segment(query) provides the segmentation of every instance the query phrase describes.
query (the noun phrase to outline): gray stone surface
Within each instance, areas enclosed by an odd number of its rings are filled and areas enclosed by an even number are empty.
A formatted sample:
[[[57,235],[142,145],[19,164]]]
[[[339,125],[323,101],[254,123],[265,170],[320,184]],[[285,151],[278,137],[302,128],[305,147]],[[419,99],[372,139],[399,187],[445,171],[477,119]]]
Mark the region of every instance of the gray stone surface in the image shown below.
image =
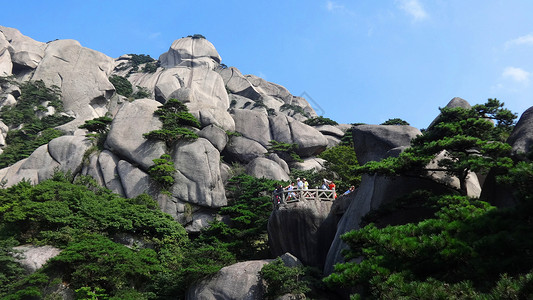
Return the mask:
[[[270,243],[272,254],[276,256],[289,252],[298,258],[306,265],[321,268],[323,267],[330,245],[335,235],[336,229],[336,224],[328,219],[333,202],[331,201],[304,201],[306,200],[287,204],[283,204],[277,209],[273,211],[269,219],[268,224],[269,243]]]
[[[352,131],[355,151],[359,162],[362,165],[369,161],[378,161],[385,157],[386,157],[388,150],[402,146],[409,146],[411,140],[422,133],[417,129],[410,126],[386,125],[361,125],[353,127]]]
[[[0,30],[0,76],[8,76],[12,74],[12,69],[13,65],[11,60],[11,56],[9,50],[11,46],[7,40],[2,32]]]
[[[265,147],[267,147],[272,139],[270,134],[269,119],[267,115],[259,111],[254,111],[243,109],[232,109],[231,114],[235,122],[235,131],[242,134],[243,136],[247,138],[258,142]]]
[[[323,169],[326,161],[324,159],[315,157],[309,157],[311,158],[307,158],[303,159],[303,162],[295,162],[291,164],[291,167],[298,170],[306,171],[314,169],[314,170],[319,171]]]
[[[204,138],[210,141],[213,146],[220,152],[225,148],[227,143],[228,143],[229,139],[226,133],[226,131],[219,127],[214,125],[209,125],[205,127],[198,133],[199,136]]]
[[[262,267],[270,261],[268,260],[260,260],[256,261],[247,261],[234,264],[223,268],[213,276],[198,283],[193,285],[188,291],[186,300],[213,300],[230,299],[251,300],[262,299],[263,295],[263,290],[259,274]]]
[[[177,171],[174,177],[176,183],[171,187],[171,192],[178,200],[195,204],[207,207],[220,207],[226,205],[227,201],[220,171],[220,153],[207,139],[200,138],[194,142],[184,141],[178,141],[175,146],[172,153],[172,158]]]
[[[157,189],[154,182],[150,178],[148,174],[142,171],[128,162],[124,160],[120,160],[117,165],[117,171],[122,183],[122,187],[124,191],[124,196],[128,198],[133,198],[141,194],[146,193],[150,195],[157,195]]]
[[[512,146],[512,150],[515,155],[524,159],[524,154],[530,152],[528,151],[533,151],[533,107],[531,107],[522,114],[513,131],[506,142]]]
[[[279,164],[274,161],[267,158],[257,157],[249,163],[246,167],[246,173],[254,177],[259,178],[265,178],[269,179],[286,181],[290,180],[289,176]]]
[[[212,69],[219,64],[221,60],[220,56],[215,48],[207,39],[201,38],[196,39],[190,37],[186,37],[174,41],[169,50],[169,51],[163,54],[159,58],[161,65],[165,68],[169,68],[177,66],[182,66],[193,67],[198,65],[205,64]]]
[[[329,125],[320,125],[318,126],[312,126],[316,129],[323,134],[336,137],[341,138],[344,136],[345,132],[339,128],[335,126]]]
[[[316,129],[301,122],[291,117],[283,115],[269,117],[272,139],[284,143],[294,143],[298,144],[298,148],[296,151],[301,157],[309,157],[318,154],[327,148],[328,142],[326,138]]]
[[[126,195],[124,191],[119,173],[117,167],[118,163],[120,160],[117,156],[108,150],[103,150],[98,157],[98,163],[103,182],[105,187],[118,194],[124,196]]]
[[[86,120],[105,115],[109,99],[113,94],[115,89],[108,79],[113,67],[113,59],[101,53],[81,46],[77,41],[71,40],[57,40],[47,44],[46,50],[31,79],[34,80],[43,80],[48,86],[55,85],[61,88],[64,110],[68,113],[76,117],[75,125],[71,130],[77,129],[78,122],[80,124]]]
[[[117,155],[125,158],[130,162],[140,165],[143,170],[147,170],[153,163],[153,159],[157,159],[163,154],[165,154],[165,143],[161,141],[146,140],[142,135],[153,130],[161,129],[162,125],[161,121],[153,114],[160,104],[156,101],[148,99],[139,99],[132,102],[126,102],[120,109],[113,120],[110,127],[106,142],[106,148],[113,152]]]
[[[266,148],[259,143],[250,139],[240,136],[232,136],[229,141],[224,152],[224,157],[232,161],[235,161],[243,163],[248,163],[254,159],[258,157],[263,157],[267,152]]]
[[[43,246],[25,245],[14,247],[14,250],[21,251],[21,256],[19,260],[18,260],[24,268],[28,273],[33,273],[39,269],[50,259],[60,254],[61,251],[62,250],[51,246]]]
[[[195,111],[190,111],[200,122],[204,126],[214,125],[228,131],[235,131],[235,123],[233,119],[229,113],[225,109],[215,108],[205,108]]]
[[[28,37],[21,34],[19,30],[12,28],[0,26],[0,32],[2,32],[9,44],[8,49],[13,63],[28,68],[35,69],[40,62],[44,55],[44,50],[46,47],[46,43],[38,42]]]
[[[262,96],[247,79],[237,68],[233,67],[222,69],[217,70],[221,76],[224,81],[224,83],[227,88],[231,93],[239,95],[245,97],[249,99],[256,100],[260,99]]]

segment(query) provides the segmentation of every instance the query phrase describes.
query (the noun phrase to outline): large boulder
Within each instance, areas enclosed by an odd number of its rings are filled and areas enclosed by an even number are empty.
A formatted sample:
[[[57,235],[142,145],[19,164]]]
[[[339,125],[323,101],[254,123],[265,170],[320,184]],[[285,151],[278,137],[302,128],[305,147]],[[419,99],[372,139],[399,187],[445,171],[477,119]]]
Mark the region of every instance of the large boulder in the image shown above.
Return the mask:
[[[108,109],[109,100],[114,93],[115,88],[108,79],[114,65],[113,59],[99,52],[83,47],[76,40],[58,40],[49,43],[42,59],[38,65],[32,77],[32,80],[43,80],[48,86],[55,85],[61,88],[62,94],[62,99],[65,111],[78,119],[74,122],[76,126],[72,126],[71,131],[77,128],[77,124],[96,117],[104,116]]]
[[[308,157],[316,155],[325,150],[328,144],[328,140],[318,130],[291,117],[283,115],[269,117],[270,130],[273,140],[280,142],[291,144],[294,143],[298,145],[296,152],[303,157]]]
[[[233,67],[227,68],[221,68],[217,70],[220,75],[224,81],[224,83],[227,88],[231,93],[239,95],[249,99],[255,100],[259,100],[261,97],[261,95],[241,72],[237,68]]]
[[[147,173],[144,172],[130,163],[124,160],[120,160],[117,165],[117,172],[121,181],[125,197],[129,198],[133,198],[141,194],[146,193],[154,196],[157,195],[157,188],[152,181]]]
[[[177,66],[182,66],[191,67],[206,64],[211,70],[221,62],[220,56],[214,46],[205,38],[186,37],[174,41],[171,46],[168,52],[165,53],[160,56],[159,60],[164,68],[169,68]]]
[[[512,146],[512,150],[514,154],[524,159],[524,154],[528,153],[529,151],[533,151],[533,107],[531,107],[522,114],[513,131],[506,142]]]
[[[453,99],[449,101],[449,103],[444,107],[447,108],[456,108],[458,107],[466,109],[471,109],[472,107],[469,103],[469,102],[459,97],[454,97]],[[439,119],[440,115],[440,113],[431,123],[428,127],[429,128],[433,127],[434,126],[436,121]]]
[[[220,153],[209,141],[203,138],[200,138],[193,142],[182,140],[177,142],[172,152],[172,159],[177,170],[174,176],[175,180],[175,184],[170,189],[172,195],[181,201],[207,207],[220,207],[226,205],[227,201],[220,171]]]
[[[146,140],[142,135],[151,131],[161,129],[162,125],[161,121],[154,114],[160,104],[156,101],[148,99],[139,99],[132,102],[126,102],[120,109],[113,120],[106,141],[106,148],[110,150],[117,155],[126,158],[129,162],[137,164],[144,170],[148,170],[149,167],[153,165],[153,159],[158,159],[161,155],[165,154],[165,143],[161,141]]]
[[[229,140],[228,135],[227,137],[226,131],[219,127],[214,125],[208,125],[198,132],[198,136],[205,138],[210,141],[217,150],[222,151],[226,146]]]
[[[231,114],[235,122],[235,131],[241,134],[245,137],[260,143],[262,146],[267,147],[272,139],[270,134],[269,119],[267,115],[259,111],[254,111],[242,109],[232,109]]]
[[[273,255],[277,256],[286,252],[290,252],[297,257],[306,265],[322,268],[324,264],[328,251],[336,231],[336,225],[329,217],[328,219],[333,202],[329,201],[310,201],[304,200],[287,204],[283,204],[277,209],[272,212],[268,222],[268,227],[269,241]]]
[[[44,55],[44,50],[47,46],[45,43],[39,42],[21,34],[19,30],[12,28],[0,26],[0,32],[2,32],[6,40],[9,42],[10,46],[8,47],[13,64],[23,68],[35,69],[40,62]]]
[[[50,259],[60,254],[61,251],[62,250],[51,246],[41,246],[27,245],[23,245],[12,248],[16,251],[22,252],[18,261],[28,273],[33,273],[39,269]]]
[[[270,262],[269,260],[260,260],[256,261],[247,261],[234,264],[223,268],[211,277],[193,285],[188,291],[186,299],[193,300],[199,299],[204,300],[235,299],[246,300],[251,300],[262,299],[264,291],[260,280],[260,276],[259,272],[264,265]]]
[[[228,160],[243,163],[248,163],[258,157],[263,157],[267,152],[266,148],[262,146],[259,142],[240,136],[232,136],[227,144],[223,154]]]
[[[259,178],[265,178],[269,179],[286,181],[290,180],[289,176],[285,171],[279,164],[274,161],[267,158],[257,157],[246,166],[246,173],[254,177]]]
[[[388,125],[361,125],[353,127],[352,131],[354,146],[358,161],[362,165],[370,161],[378,161],[387,156],[387,152],[392,149],[402,146],[409,146],[412,139],[421,134],[420,130],[410,126]]]
[[[87,150],[91,145],[91,142],[83,136],[62,136],[53,140],[48,144],[41,146],[32,153],[29,157],[18,162],[6,169],[2,179],[7,180],[7,186],[12,186],[24,179],[36,184],[51,177],[56,170],[66,171],[70,171],[74,174],[78,173],[81,169],[84,155]]]
[[[0,76],[8,76],[12,74],[12,70],[13,66],[11,59],[11,56],[9,51],[10,45],[9,43],[2,32],[0,30]]]

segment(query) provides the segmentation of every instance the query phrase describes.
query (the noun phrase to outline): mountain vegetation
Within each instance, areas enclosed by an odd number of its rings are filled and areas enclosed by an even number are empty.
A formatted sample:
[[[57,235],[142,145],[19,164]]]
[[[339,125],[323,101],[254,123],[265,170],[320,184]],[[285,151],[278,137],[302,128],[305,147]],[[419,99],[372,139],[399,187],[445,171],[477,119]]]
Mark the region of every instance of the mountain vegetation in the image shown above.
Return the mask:
[[[510,155],[510,146],[503,142],[512,128],[515,116],[503,107],[503,103],[491,98],[487,103],[468,109],[463,108],[441,109],[441,114],[430,128],[412,142],[412,146],[400,155],[364,165],[357,171],[395,175],[423,176],[429,171],[447,172],[460,178],[460,188],[445,194],[434,194],[430,191],[420,191],[405,200],[403,205],[422,205],[433,211],[431,217],[417,222],[387,226],[374,224],[387,210],[379,210],[367,218],[367,225],[359,230],[346,233],[342,238],[350,247],[345,256],[347,262],[337,265],[333,274],[326,278],[326,282],[332,286],[351,287],[354,299],[396,299],[407,298],[430,299],[526,299],[533,296],[533,262],[529,254],[533,249],[530,224],[533,177],[533,164],[529,162],[514,162]],[[499,208],[477,198],[468,197],[465,182],[469,172],[485,172],[490,169],[498,176],[499,182],[515,187],[516,207]],[[437,167],[427,167],[431,160],[444,150],[447,154],[437,163]],[[395,208],[401,210],[401,204]],[[354,259],[362,260],[359,264]]]

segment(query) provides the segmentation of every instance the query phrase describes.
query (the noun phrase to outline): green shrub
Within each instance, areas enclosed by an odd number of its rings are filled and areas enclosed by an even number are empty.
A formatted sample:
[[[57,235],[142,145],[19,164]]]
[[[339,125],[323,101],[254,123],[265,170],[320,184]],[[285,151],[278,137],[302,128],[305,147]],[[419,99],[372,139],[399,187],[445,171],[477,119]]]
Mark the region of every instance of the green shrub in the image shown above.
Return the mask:
[[[381,124],[379,125],[410,125],[409,123],[399,118],[392,118],[394,119],[389,119]]]
[[[288,104],[284,104],[280,107],[280,111],[292,110],[294,113],[298,113],[306,117],[310,117],[310,114],[303,109],[302,107],[295,105]]]
[[[335,121],[325,117],[321,116],[319,116],[312,118],[308,119],[303,122],[304,123],[311,126],[326,125],[337,125],[339,124]]]
[[[280,296],[287,294],[303,294],[310,291],[310,289],[307,285],[307,283],[304,279],[305,272],[303,267],[287,267],[279,257],[277,259],[263,266],[260,272],[261,278],[265,280],[266,286],[266,291],[265,295],[267,299],[275,299]]]
[[[296,149],[298,149],[298,144],[292,143],[291,144],[287,143],[280,142],[273,140],[272,139],[267,147],[268,154],[269,153],[274,153],[278,155],[283,159],[290,162],[294,161],[299,162],[303,162],[303,161],[300,156],[296,153]]]
[[[158,159],[153,159],[154,165],[149,168],[148,172],[151,178],[160,184],[160,186],[165,190],[167,190],[175,183],[174,174],[176,171],[174,164],[171,160],[170,155],[164,154]]]
[[[60,98],[60,90],[57,86],[47,87],[42,80],[31,82],[27,82],[20,84],[21,94],[15,106],[3,106],[0,112],[0,118],[5,124],[11,128],[18,128],[20,129],[8,131],[6,138],[7,146],[3,149],[4,151],[0,156],[0,168],[6,167],[20,160],[29,156],[34,150],[55,138],[64,134],[58,130],[53,128],[71,121],[73,118],[62,115],[63,109],[63,105]],[[44,102],[55,108],[55,114],[39,118],[37,112],[45,109],[43,106]]]
[[[111,75],[113,76],[109,77],[109,81],[112,83],[115,88],[116,92],[121,95],[130,98],[133,92],[133,88],[131,83],[125,78],[121,76],[115,75]]]
[[[350,146],[338,145],[327,149],[320,154],[319,157],[326,160],[325,167],[324,177],[334,179],[336,184],[336,188],[338,192],[343,192],[352,186],[358,187],[362,177],[355,172],[356,169],[359,165],[354,149]]]

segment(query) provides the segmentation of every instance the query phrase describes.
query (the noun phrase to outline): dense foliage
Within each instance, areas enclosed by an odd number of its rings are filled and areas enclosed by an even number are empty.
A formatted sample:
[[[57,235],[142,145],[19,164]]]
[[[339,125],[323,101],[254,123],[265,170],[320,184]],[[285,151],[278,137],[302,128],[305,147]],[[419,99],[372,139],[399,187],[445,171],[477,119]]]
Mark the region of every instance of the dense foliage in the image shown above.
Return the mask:
[[[320,116],[316,116],[318,117],[310,118],[308,119],[303,122],[304,123],[311,126],[326,125],[337,125],[339,124],[335,121],[326,117]]]
[[[425,132],[412,141],[412,146],[397,157],[390,157],[378,162],[370,162],[358,169],[360,172],[377,173],[389,175],[400,174],[409,174],[417,176],[425,176],[429,171],[446,173],[459,179],[460,185],[459,191],[464,195],[468,193],[466,183],[470,172],[486,172],[491,169],[497,171],[511,167],[513,161],[509,158],[511,147],[502,141],[510,134],[516,116],[508,110],[503,108],[503,104],[495,99],[489,99],[487,103],[482,105],[476,105],[470,109],[458,107],[454,108],[442,108],[439,116]]]
[[[408,122],[402,119],[398,118],[391,118],[393,119],[389,119],[381,124],[382,125],[411,125]]]
[[[6,145],[2,154],[0,154],[0,169],[8,166],[20,160],[29,156],[38,147],[47,143],[51,140],[62,135],[63,133],[53,127],[64,124],[74,119],[62,114],[63,110],[63,106],[60,96],[60,90],[57,86],[47,87],[43,81],[40,80],[32,82],[25,82],[20,85],[21,95],[14,106],[3,106],[0,112],[0,119],[10,128],[6,138]],[[39,112],[44,113],[48,111],[48,107],[52,108],[55,112],[42,116]]]
[[[338,145],[327,149],[320,154],[319,157],[326,160],[322,177],[335,181],[337,192],[342,192],[349,189],[352,186],[358,187],[361,180],[361,176],[354,172],[359,165],[353,147],[344,145]]]
[[[308,282],[304,280],[305,271],[302,266],[294,267],[287,267],[280,258],[278,258],[270,263],[264,265],[260,272],[261,277],[266,283],[265,297],[268,299],[276,299],[280,296],[287,294],[303,294],[311,290],[308,286]]]
[[[10,278],[13,283],[2,291],[7,299],[26,299],[23,295],[33,294],[38,298],[47,287],[53,286],[57,279],[68,283],[72,289],[87,287],[92,291],[98,288],[108,295],[118,295],[132,289],[141,300],[150,294],[155,278],[164,270],[170,270],[164,255],[171,248],[175,259],[181,259],[181,252],[188,239],[184,229],[168,215],[161,212],[154,201],[148,195],[141,195],[132,199],[124,199],[106,189],[98,187],[90,178],[80,177],[74,183],[68,174],[56,173],[54,178],[33,186],[24,181],[12,187],[0,190],[0,253],[4,253],[17,244],[52,245],[65,250],[34,275],[27,276],[17,271],[13,264],[7,265],[0,278]],[[123,239],[120,237],[132,237],[134,248],[129,248],[114,241]],[[6,255],[0,255],[4,260]]]
[[[283,159],[288,162],[303,162],[302,158],[295,152],[298,148],[298,144],[294,143],[287,143],[271,140],[267,148],[267,153],[275,153]]]
[[[450,194],[432,196],[427,193],[419,193],[420,204],[433,212],[430,217],[421,221],[397,225],[391,225],[370,223],[359,230],[346,233],[342,238],[351,247],[344,254],[347,262],[336,265],[335,272],[325,280],[332,286],[343,286],[357,291],[353,298],[363,297],[370,299],[528,299],[533,297],[533,260],[530,254],[533,250],[533,239],[531,224],[533,189],[533,164],[529,162],[513,163],[506,150],[509,146],[500,141],[507,135],[513,123],[514,115],[502,108],[502,104],[490,98],[486,104],[467,109],[443,109],[440,117],[422,136],[414,140],[407,156],[400,156],[395,163],[392,159],[372,164],[372,168],[364,167],[367,171],[393,169],[392,174],[423,174],[429,153],[437,154],[443,146],[454,155],[454,161],[442,165],[453,169],[456,165],[471,170],[480,170],[476,167],[491,168],[501,175],[499,180],[514,187],[518,206],[507,208],[497,208],[481,200],[467,197],[462,189]],[[468,150],[478,150],[477,155],[471,158]],[[380,210],[372,214],[375,221],[379,219]],[[485,118],[497,119],[494,125]],[[462,172],[454,172],[455,176],[461,176]]]
[[[198,138],[198,135],[188,128],[199,128],[202,126],[199,122],[188,110],[187,106],[177,99],[170,99],[157,109],[154,114],[157,115],[162,122],[162,129],[152,131],[144,134],[144,137],[148,139],[155,139],[164,141],[169,147],[179,138],[191,139],[193,140]]]
[[[133,89],[132,85],[129,81],[129,80],[124,77],[116,75],[112,75],[109,79],[109,80],[113,85],[115,88],[117,94],[127,97],[129,97],[133,94]]]

